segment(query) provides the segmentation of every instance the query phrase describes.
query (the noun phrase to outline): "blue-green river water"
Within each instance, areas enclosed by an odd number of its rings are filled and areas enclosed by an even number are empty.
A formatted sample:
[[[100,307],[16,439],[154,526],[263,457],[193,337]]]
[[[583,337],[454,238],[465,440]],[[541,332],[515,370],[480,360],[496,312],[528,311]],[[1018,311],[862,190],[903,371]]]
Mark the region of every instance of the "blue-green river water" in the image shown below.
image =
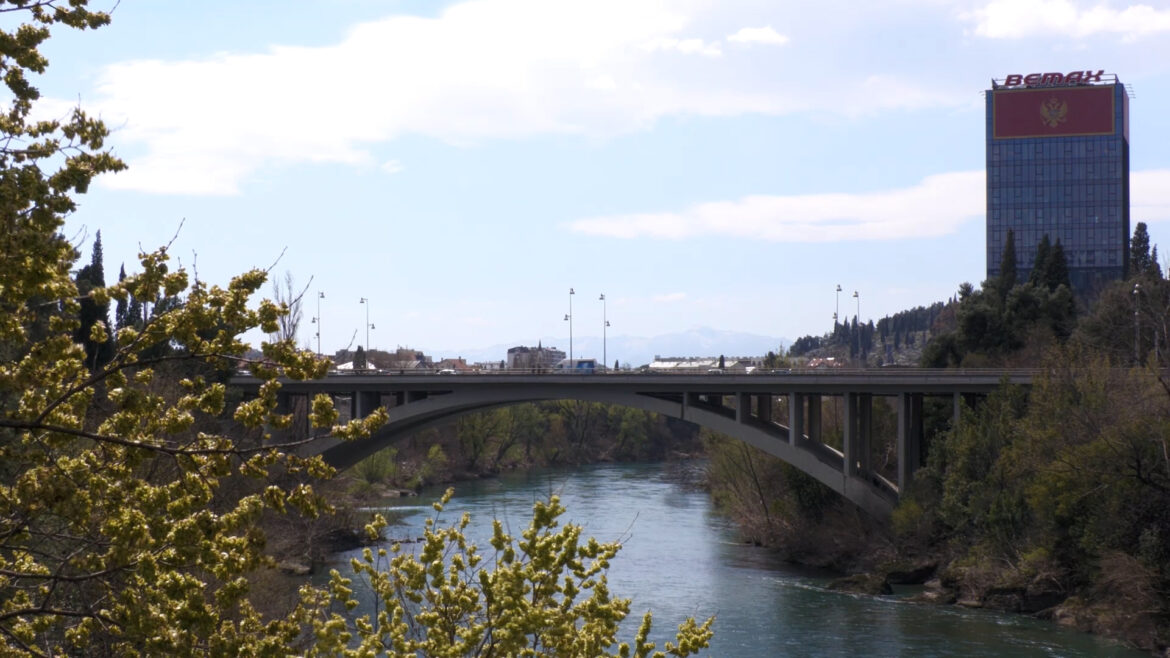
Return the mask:
[[[486,547],[493,517],[506,521],[515,536],[527,525],[533,501],[557,492],[568,511],[562,519],[585,526],[584,534],[605,541],[620,540],[624,545],[609,573],[611,592],[632,599],[631,615],[619,639],[629,642],[645,609],[654,610],[655,638],[661,644],[683,618],[717,616],[711,647],[703,656],[804,656],[1143,656],[1114,643],[1025,617],[962,608],[907,603],[898,597],[857,596],[830,591],[824,587],[835,576],[784,565],[767,550],[737,542],[734,528],[712,508],[708,494],[680,482],[677,465],[622,464],[535,471],[455,484],[456,495],[442,517],[454,522],[465,510],[472,515],[471,537]],[[425,490],[418,498],[394,499],[385,505],[403,518],[401,524],[389,527],[388,540],[420,537],[422,524],[433,512],[430,504],[443,490]],[[349,553],[338,555],[334,567],[349,575]]]

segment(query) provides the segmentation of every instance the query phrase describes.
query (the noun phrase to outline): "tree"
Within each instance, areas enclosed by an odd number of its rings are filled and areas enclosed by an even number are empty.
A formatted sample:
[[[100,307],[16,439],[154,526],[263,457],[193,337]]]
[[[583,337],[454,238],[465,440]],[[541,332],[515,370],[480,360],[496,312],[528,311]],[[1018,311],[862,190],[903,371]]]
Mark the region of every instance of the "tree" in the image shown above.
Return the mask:
[[[288,311],[278,320],[278,330],[271,336],[274,341],[291,340],[295,341],[303,315],[303,301],[304,295],[312,281],[312,276],[304,287],[298,292],[294,283],[293,273],[286,271],[283,281],[273,284],[273,300]]]
[[[119,329],[126,325],[127,307],[127,302],[123,299],[116,300],[114,328]],[[118,282],[122,283],[126,278],[124,263],[120,268]]]
[[[357,604],[352,580],[333,570],[328,590],[320,592],[312,607],[321,612],[310,617],[317,642],[315,655],[382,655],[394,657],[551,655],[556,656],[688,656],[707,646],[714,617],[699,625],[692,618],[681,623],[674,642],[667,642],[662,652],[646,640],[653,624],[647,611],[632,643],[621,643],[613,653],[620,622],[629,615],[630,600],[612,597],[605,574],[621,545],[582,538],[582,527],[558,522],[565,509],[555,495],[547,502],[535,502],[531,524],[517,540],[496,520],[488,552],[483,552],[464,535],[471,518],[466,514],[457,522],[440,528],[435,517],[427,520],[422,545],[417,554],[394,545],[390,551],[366,549],[362,559],[351,563],[356,576],[364,580],[377,599],[379,613],[352,620],[336,612],[325,614],[331,603],[348,610]],[[367,529],[375,537],[387,523],[380,515]],[[434,509],[440,513],[452,494],[450,489]]]
[[[1050,291],[1054,291],[1061,285],[1071,288],[1071,284],[1066,256],[1061,242],[1058,238],[1049,257],[1043,282]]]
[[[367,368],[367,356],[365,351],[360,344],[355,350],[352,362],[353,368],[355,370],[362,370]]]
[[[278,411],[279,378],[323,378],[329,365],[287,339],[261,344],[262,359],[245,360],[244,332],[276,333],[283,308],[269,300],[251,301],[268,279],[264,270],[247,271],[222,287],[190,279],[186,270],[172,268],[166,248],[140,255],[141,270],[107,287],[93,268],[76,282],[70,275],[78,255],[59,230],[94,176],[123,168],[103,147],[106,128],[77,109],[64,121],[31,121],[38,93],[26,76],[46,69],[39,48],[55,24],[86,30],[107,24],[109,15],[88,10],[86,0],[16,3],[6,9],[10,23],[23,14],[28,23],[0,31],[0,70],[13,100],[0,121],[0,369],[0,655],[232,655],[343,654],[350,648],[333,623],[305,632],[323,617],[331,593],[306,587],[300,604],[286,615],[263,617],[250,601],[249,576],[271,562],[258,521],[264,514],[296,513],[311,517],[330,510],[312,484],[333,472],[319,458],[303,459],[294,452],[303,442],[281,437],[293,417]],[[609,598],[602,573],[616,546],[579,541],[579,528],[548,532],[561,510],[554,501],[541,514],[536,539],[525,536],[511,563],[526,576],[544,602],[569,600],[577,591],[591,591],[590,599],[566,610],[511,597],[502,574],[486,610],[517,625],[538,618],[546,624],[540,645],[603,647],[629,603]],[[78,340],[83,300],[103,309],[112,299],[126,305],[125,321],[113,337],[114,350],[107,361],[91,362]],[[330,398],[318,395],[309,409],[309,422],[344,440],[366,435],[387,419],[385,408],[340,427]],[[223,380],[239,366],[262,381],[256,398],[232,403]],[[577,580],[551,582],[531,575],[549,555],[575,559],[557,563],[564,574],[582,574]],[[704,646],[710,627],[684,624],[675,656]],[[413,618],[432,629],[424,636],[435,643],[453,626],[447,620],[421,614]],[[85,335],[100,345],[112,334],[100,320]],[[153,311],[131,319],[133,303],[156,302]]]
[[[1143,273],[1150,269],[1151,260],[1150,243],[1147,225],[1143,222],[1137,222],[1130,244],[1129,265],[1127,277],[1132,277]]]
[[[1050,260],[1052,253],[1052,246],[1048,234],[1044,234],[1041,241],[1038,245],[1032,269],[1029,276],[1029,282],[1038,285],[1044,284],[1048,278],[1048,272],[1050,265]]]
[[[1008,292],[1017,284],[1017,267],[1014,231],[1009,229],[1007,233],[1003,250],[1001,257],[1000,272],[998,279],[998,289],[1001,299],[1005,299]]]
[[[1145,272],[1150,277],[1156,279],[1163,279],[1163,273],[1159,261],[1157,246],[1155,245],[1152,250],[1150,262]]]
[[[92,370],[108,362],[112,356],[113,347],[109,319],[109,300],[99,304],[89,294],[93,289],[105,287],[101,235],[99,230],[94,243],[90,263],[78,271],[75,281],[80,296],[79,325],[74,334],[74,341],[83,345],[86,353],[86,364]],[[101,328],[96,327],[100,322]]]
[[[725,359],[724,355],[721,354],[719,358],[718,365],[719,368],[721,369],[725,368]]]

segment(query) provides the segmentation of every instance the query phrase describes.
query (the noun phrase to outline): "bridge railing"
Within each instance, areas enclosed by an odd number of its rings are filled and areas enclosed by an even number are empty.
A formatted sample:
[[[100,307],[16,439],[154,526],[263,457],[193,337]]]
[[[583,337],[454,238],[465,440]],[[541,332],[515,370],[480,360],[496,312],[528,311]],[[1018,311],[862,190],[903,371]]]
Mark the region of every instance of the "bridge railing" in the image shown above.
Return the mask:
[[[645,368],[618,370],[600,368],[593,370],[579,369],[527,368],[484,369],[457,370],[433,368],[374,368],[330,371],[327,377],[378,376],[480,376],[485,375],[506,376],[561,375],[586,376],[609,375],[708,375],[713,377],[724,376],[813,376],[836,375],[872,375],[878,373],[890,376],[915,376],[934,375],[957,376],[980,376],[1009,374],[1018,375],[1037,375],[1043,369],[1031,368],[1001,369],[993,368],[933,368],[899,367],[849,368],[842,367],[818,368],[791,368],[773,369],[757,368],[749,370],[696,367],[663,369]]]

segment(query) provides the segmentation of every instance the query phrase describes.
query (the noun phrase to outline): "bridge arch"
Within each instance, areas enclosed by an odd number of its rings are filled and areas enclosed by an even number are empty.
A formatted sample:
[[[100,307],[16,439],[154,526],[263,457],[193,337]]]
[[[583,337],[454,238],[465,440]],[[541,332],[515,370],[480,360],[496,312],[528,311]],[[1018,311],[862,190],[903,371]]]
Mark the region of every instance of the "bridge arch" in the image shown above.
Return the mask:
[[[609,391],[583,387],[579,389],[534,389],[529,391],[490,389],[455,391],[422,399],[389,409],[389,422],[365,440],[347,441],[326,437],[308,444],[303,456],[321,455],[326,462],[340,470],[348,469],[362,460],[410,435],[449,423],[463,416],[519,404],[563,400],[575,400],[630,407],[689,422],[742,441],[801,470],[877,518],[887,518],[897,502],[897,490],[891,486],[883,487],[861,474],[846,474],[841,453],[807,437],[798,442],[791,441],[792,429],[788,426],[744,414],[740,408],[725,407],[700,399],[686,400],[687,395],[666,396],[626,391]]]
[[[798,468],[879,519],[889,515],[922,458],[922,403],[924,396],[942,396],[953,400],[954,422],[958,422],[962,397],[989,393],[1006,383],[1031,386],[1033,370],[972,370],[882,369],[878,370],[792,371],[762,375],[714,374],[606,374],[602,375],[502,373],[451,376],[420,373],[367,373],[304,381],[282,380],[281,396],[286,414],[292,407],[291,398],[322,393],[350,397],[353,417],[361,417],[388,400],[389,423],[367,440],[346,442],[327,437],[306,444],[306,454],[322,454],[326,461],[343,469],[401,438],[469,414],[520,403],[559,400],[579,400],[631,407],[691,422],[747,443]],[[873,398],[897,398],[897,478],[894,484],[877,473],[870,463]],[[843,400],[842,450],[825,445],[821,440],[821,401],[824,396],[836,396]],[[772,402],[779,397],[787,397],[788,426],[772,421]],[[236,376],[231,385],[256,391],[262,382],[256,377]],[[307,426],[291,434],[308,437]]]

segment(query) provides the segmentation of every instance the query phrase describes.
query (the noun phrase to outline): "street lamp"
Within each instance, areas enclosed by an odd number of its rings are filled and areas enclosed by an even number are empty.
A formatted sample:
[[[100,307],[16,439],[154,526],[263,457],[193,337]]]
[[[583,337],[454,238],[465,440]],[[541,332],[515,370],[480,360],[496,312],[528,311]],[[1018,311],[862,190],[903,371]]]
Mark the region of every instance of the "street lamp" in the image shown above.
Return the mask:
[[[860,304],[859,292],[855,290],[852,295],[857,301],[857,313],[856,318],[857,332],[857,352],[859,360],[862,358],[862,353],[860,345],[861,341]]]
[[[1140,363],[1140,323],[1138,303],[1139,301],[1140,283],[1135,283],[1133,288],[1134,310],[1134,324],[1135,328],[1134,339],[1134,362],[1136,366]]]
[[[598,299],[603,302],[603,368],[608,366],[606,346],[606,341],[607,329],[610,325],[607,319],[606,308],[606,298],[603,292]]]
[[[370,348],[369,335],[369,330],[375,328],[374,325],[369,322],[369,299],[361,296],[359,303],[364,305],[366,310],[366,339],[365,348],[368,353]]]
[[[569,291],[569,313],[565,315],[565,320],[569,322],[570,339],[569,366],[571,368],[575,367],[573,352],[573,331],[572,300],[575,293],[574,289],[571,287]]]
[[[835,311],[833,315],[834,323],[834,333],[836,333],[836,325],[838,321],[839,315],[839,296],[842,289],[841,284],[836,285]]]
[[[317,342],[317,356],[321,357],[321,326],[322,322],[321,319],[320,300],[325,297],[325,293],[319,290],[317,300],[317,315],[312,318],[312,324],[316,324],[316,331],[315,335]]]

